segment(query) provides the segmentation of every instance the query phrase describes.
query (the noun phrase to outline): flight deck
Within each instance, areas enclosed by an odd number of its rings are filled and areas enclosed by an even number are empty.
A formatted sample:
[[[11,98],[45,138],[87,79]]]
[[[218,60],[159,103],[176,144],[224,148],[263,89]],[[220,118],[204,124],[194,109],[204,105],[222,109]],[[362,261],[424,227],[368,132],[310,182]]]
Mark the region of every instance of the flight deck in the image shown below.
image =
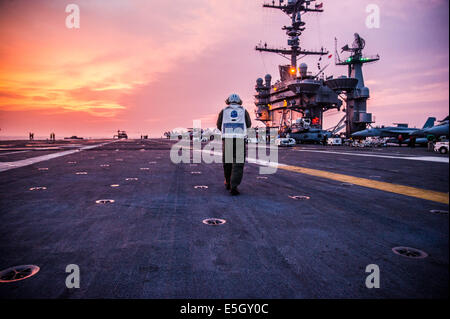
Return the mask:
[[[0,270],[19,265],[36,265],[41,269],[33,276],[20,281],[0,283],[0,297],[5,298],[333,298],[448,298],[449,268],[448,213],[449,157],[420,148],[397,147],[377,148],[361,148],[301,145],[279,149],[277,173],[267,175],[259,174],[260,163],[246,163],[240,196],[231,196],[224,186],[222,164],[188,163],[173,164],[169,156],[173,141],[162,139],[143,140],[88,140],[45,142],[1,141],[0,154],[0,239]],[[366,288],[366,266],[376,264],[380,271],[380,289]],[[66,266],[76,264],[80,270],[80,288],[66,288]],[[425,256],[405,255],[392,250],[397,247],[410,247],[423,251]],[[223,224],[207,223],[207,218],[221,219]]]

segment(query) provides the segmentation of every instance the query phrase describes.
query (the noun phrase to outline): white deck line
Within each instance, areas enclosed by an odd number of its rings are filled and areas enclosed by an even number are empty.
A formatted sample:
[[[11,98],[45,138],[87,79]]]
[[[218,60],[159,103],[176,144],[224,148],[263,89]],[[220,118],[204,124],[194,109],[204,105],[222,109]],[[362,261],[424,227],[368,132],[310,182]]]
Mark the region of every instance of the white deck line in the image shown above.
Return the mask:
[[[26,152],[30,152],[28,150],[26,151],[20,151],[10,152],[4,153],[0,153],[0,156],[6,155],[17,154]]]
[[[419,161],[431,162],[442,163],[449,163],[449,157],[427,156],[397,156],[393,155],[373,154],[368,154],[352,152],[347,152],[329,151],[321,150],[301,149],[297,149],[293,151],[302,152],[312,152],[332,154],[345,155],[355,156],[372,157],[392,159],[412,160]],[[269,164],[268,162],[255,159],[247,157],[247,162],[265,166]],[[285,165],[280,163],[270,163],[271,167],[272,166],[277,165]],[[221,152],[212,152],[211,154],[217,155],[221,156]],[[273,149],[278,149],[278,147],[269,146]]]
[[[59,152],[40,156],[30,158],[22,160],[11,162],[0,162],[0,172],[2,172],[13,169],[26,166],[56,158],[68,155],[85,150],[91,149],[109,144],[116,141],[112,141],[99,144],[86,146],[77,149]]]
[[[373,154],[351,153],[331,151],[326,151],[304,150],[294,150],[300,152],[314,152],[323,153],[344,155],[357,156],[374,157],[392,159],[397,159],[410,160],[430,162],[443,163],[449,163],[449,157],[419,156],[405,156],[407,157],[399,156],[392,156]],[[277,167],[278,166],[286,166],[288,165],[277,162],[269,162],[247,156],[247,162],[263,166]],[[206,154],[218,156],[222,156],[222,152],[205,150],[201,150],[195,149],[194,151],[200,152],[204,152]],[[183,146],[181,147],[189,150],[192,148]]]
[[[424,156],[394,156],[377,154],[373,154],[351,153],[343,152],[329,151],[307,150],[302,149],[304,150],[297,150],[295,151],[302,152],[309,152],[324,153],[331,154],[348,155],[352,156],[375,157],[380,158],[399,159],[408,160],[425,161],[430,162],[449,163],[449,158],[447,157]]]

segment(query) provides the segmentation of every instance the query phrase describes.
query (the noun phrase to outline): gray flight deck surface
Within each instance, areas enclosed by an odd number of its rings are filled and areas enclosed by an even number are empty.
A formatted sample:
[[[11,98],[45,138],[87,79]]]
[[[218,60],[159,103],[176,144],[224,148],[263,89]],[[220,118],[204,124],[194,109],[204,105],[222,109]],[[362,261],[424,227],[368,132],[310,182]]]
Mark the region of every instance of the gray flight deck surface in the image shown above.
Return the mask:
[[[173,164],[168,156],[173,143],[167,139],[144,140],[55,142],[66,146],[52,152],[70,151],[70,143],[77,143],[74,148],[112,142],[99,147],[0,172],[0,270],[18,265],[33,264],[41,268],[34,277],[11,283],[0,283],[0,298],[441,298],[448,297],[449,269],[448,214],[430,213],[432,209],[448,211],[448,204],[340,182],[330,179],[280,169],[274,175],[259,175],[258,164],[246,164],[240,196],[233,197],[224,189],[222,164]],[[279,163],[448,193],[448,156],[428,152],[423,148],[404,148],[360,149],[311,145],[300,145],[279,150]],[[0,167],[8,162],[20,161],[51,153],[47,150],[23,152],[31,144],[1,140]],[[66,267],[69,263],[80,266],[81,278],[79,289],[66,289]],[[380,289],[367,289],[365,267],[375,263],[380,269]],[[426,251],[428,258],[413,259],[393,254],[392,247],[406,246]],[[201,222],[210,217],[226,219],[226,224],[213,226]],[[401,157],[431,157],[445,161],[412,160]],[[310,200],[294,200],[288,196],[308,195]],[[115,203],[95,204],[99,199],[113,199]],[[194,189],[195,185],[207,185],[208,189]],[[31,191],[30,188],[40,186],[48,189]],[[393,157],[360,156],[367,154]]]

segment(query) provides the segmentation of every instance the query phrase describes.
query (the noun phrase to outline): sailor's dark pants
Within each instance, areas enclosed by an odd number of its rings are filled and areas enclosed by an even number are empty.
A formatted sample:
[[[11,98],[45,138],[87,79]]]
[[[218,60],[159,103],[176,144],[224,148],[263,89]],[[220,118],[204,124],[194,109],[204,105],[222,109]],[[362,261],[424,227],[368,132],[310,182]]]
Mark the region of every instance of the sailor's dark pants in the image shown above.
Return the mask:
[[[227,183],[230,183],[232,188],[237,187],[241,183],[243,175],[245,159],[246,155],[246,150],[245,146],[244,139],[232,138],[234,139],[222,139],[222,157],[224,172],[224,176]]]

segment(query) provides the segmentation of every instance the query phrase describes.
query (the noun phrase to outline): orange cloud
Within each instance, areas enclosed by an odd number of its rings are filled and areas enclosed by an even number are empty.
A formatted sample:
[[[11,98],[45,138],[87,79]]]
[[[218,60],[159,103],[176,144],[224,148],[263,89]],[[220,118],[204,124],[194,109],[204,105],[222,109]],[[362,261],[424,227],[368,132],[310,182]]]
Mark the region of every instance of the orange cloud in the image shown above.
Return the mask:
[[[81,14],[81,28],[70,30],[65,27],[65,3],[61,1],[0,1],[0,109],[2,132],[9,127],[27,128],[34,121],[22,119],[27,116],[37,118],[42,125],[54,127],[62,123],[78,129],[110,131],[119,122],[138,131],[170,129],[173,125],[191,126],[193,118],[200,118],[208,125],[214,126],[215,113],[222,107],[225,96],[235,91],[241,95],[249,112],[253,116],[253,89],[255,79],[269,72],[277,80],[277,65],[285,62],[281,57],[254,53],[253,47],[260,39],[275,45],[286,46],[284,32],[279,28],[289,20],[282,13],[260,8],[263,1],[231,0],[156,1],[140,0],[77,0]],[[302,47],[316,49],[323,45],[332,51],[336,35],[340,42],[351,41],[354,31],[360,32],[367,41],[367,53],[380,53],[382,58],[379,63],[364,68],[366,84],[370,87],[372,98],[369,102],[369,113],[372,106],[381,109],[383,105],[399,105],[405,102],[448,100],[448,81],[441,76],[448,75],[448,41],[441,33],[448,29],[448,18],[444,29],[439,23],[442,18],[437,12],[444,0],[436,0],[429,6],[420,5],[421,0],[413,0],[417,8],[410,5],[408,1],[380,1],[382,12],[382,29],[368,31],[364,26],[365,14],[364,3],[354,0],[324,1],[325,11],[320,21],[317,15],[306,16],[308,27],[302,39]],[[340,75],[346,73],[345,68],[335,67],[332,63],[326,74]],[[388,13],[404,11],[401,21]],[[305,59],[313,72],[317,61]],[[429,66],[439,55],[443,56],[435,66]],[[347,9],[347,20],[341,17],[343,7]],[[428,85],[422,85],[424,76]],[[422,26],[425,21],[427,25],[426,31]]]

